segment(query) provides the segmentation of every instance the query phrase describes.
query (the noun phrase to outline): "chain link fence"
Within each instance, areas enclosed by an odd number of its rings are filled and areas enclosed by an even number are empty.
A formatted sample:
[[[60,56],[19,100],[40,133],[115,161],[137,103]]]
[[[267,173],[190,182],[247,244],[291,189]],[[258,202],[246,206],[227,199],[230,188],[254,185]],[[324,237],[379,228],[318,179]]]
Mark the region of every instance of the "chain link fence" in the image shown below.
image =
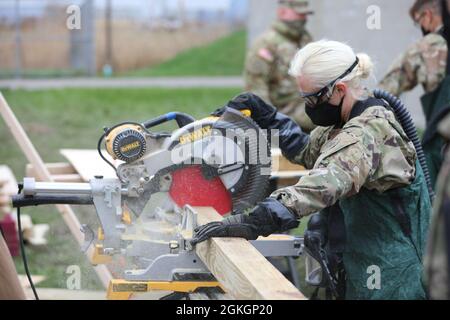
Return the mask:
[[[118,1],[105,0],[0,0],[0,78],[86,76],[119,74],[160,63],[189,48],[206,44],[244,25],[246,0],[229,0],[226,7],[212,7],[204,0],[205,7],[188,5],[189,1],[143,0]]]

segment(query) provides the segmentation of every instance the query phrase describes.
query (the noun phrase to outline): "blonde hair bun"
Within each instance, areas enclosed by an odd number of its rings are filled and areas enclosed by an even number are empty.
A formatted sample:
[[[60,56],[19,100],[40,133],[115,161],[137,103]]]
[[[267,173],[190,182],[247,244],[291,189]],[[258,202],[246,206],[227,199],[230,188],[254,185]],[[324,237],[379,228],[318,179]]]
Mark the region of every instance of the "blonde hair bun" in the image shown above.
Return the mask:
[[[373,74],[374,65],[371,58],[366,54],[364,53],[358,53],[357,56],[359,60],[359,62],[357,68],[357,77],[359,77],[363,79],[366,79],[371,76],[372,72]]]

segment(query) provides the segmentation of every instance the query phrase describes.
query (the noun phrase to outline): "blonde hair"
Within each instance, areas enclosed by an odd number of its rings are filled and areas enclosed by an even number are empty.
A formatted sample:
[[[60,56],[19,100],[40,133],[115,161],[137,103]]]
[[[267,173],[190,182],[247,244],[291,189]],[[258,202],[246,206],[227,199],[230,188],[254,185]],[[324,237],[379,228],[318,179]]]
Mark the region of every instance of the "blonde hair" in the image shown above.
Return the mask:
[[[319,41],[310,43],[298,51],[291,63],[289,73],[292,77],[305,77],[312,82],[313,85],[319,89],[324,87],[347,71],[355,62],[357,56],[359,60],[358,65],[346,76],[338,82],[345,82],[349,87],[351,92],[356,99],[361,99],[364,91],[361,81],[372,76],[374,67],[372,60],[367,54],[363,53],[355,54],[351,47],[341,42],[325,40]]]

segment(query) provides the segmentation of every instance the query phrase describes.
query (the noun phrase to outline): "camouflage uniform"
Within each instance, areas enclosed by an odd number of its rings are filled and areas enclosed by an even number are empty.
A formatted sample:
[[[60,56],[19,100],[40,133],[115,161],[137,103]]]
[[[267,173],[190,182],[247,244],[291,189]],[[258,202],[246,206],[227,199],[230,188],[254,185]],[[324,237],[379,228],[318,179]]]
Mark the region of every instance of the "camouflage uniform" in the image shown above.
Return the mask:
[[[305,30],[300,36],[292,32],[288,26],[281,21],[276,21],[272,28],[260,37],[249,51],[247,55],[244,74],[246,90],[256,94],[285,114],[293,118],[304,130],[309,131],[314,128],[314,126],[305,112],[304,102],[299,96],[298,89],[295,78],[290,76],[288,73],[291,61],[300,48],[312,41],[311,35]]]
[[[398,96],[405,91],[413,89],[419,82],[423,86],[425,93],[421,98],[421,102],[426,121],[426,127],[423,135],[422,144],[424,151],[432,185],[434,187],[443,160],[440,151],[443,144],[443,140],[437,133],[437,124],[441,119],[441,113],[449,106],[448,99],[450,92],[448,85],[449,79],[446,78],[447,51],[447,43],[440,33],[431,33],[424,37],[407,51],[394,65],[380,84],[380,87]]]
[[[312,131],[309,144],[292,160],[312,170],[309,175],[302,177],[296,185],[277,190],[271,196],[276,198],[300,217],[309,215],[337,204],[341,208],[346,231],[343,261],[347,274],[346,287],[346,299],[425,299],[425,292],[421,284],[422,268],[421,259],[425,235],[427,231],[430,205],[428,192],[421,168],[417,160],[414,146],[396,120],[394,114],[383,106],[375,106],[366,109],[359,115],[350,119],[341,129],[319,127]],[[393,205],[393,198],[400,199],[411,221],[412,231],[409,237],[402,233],[402,229],[396,218],[396,211]],[[381,290],[373,290],[366,285],[368,269],[371,265],[380,266],[382,283]]]
[[[426,256],[425,257],[425,276],[427,281],[430,298],[435,299],[450,299],[449,280],[449,268],[448,264],[449,260],[449,249],[448,234],[450,230],[445,227],[449,224],[450,202],[450,150],[448,150],[444,162],[442,166],[437,185],[437,197],[434,204],[434,210]],[[447,141],[450,141],[450,114],[439,124],[439,132],[444,136]]]
[[[443,81],[445,74],[447,55],[447,44],[445,39],[438,33],[430,33],[422,38],[397,59],[391,67],[379,85],[380,88],[390,92],[398,97],[404,92],[414,89],[418,84],[422,85],[426,93],[432,92],[438,88],[439,84]]]
[[[312,131],[309,145],[293,160],[297,163],[303,165],[308,169],[313,169],[308,176],[301,178],[297,185],[278,190],[272,195],[276,197],[281,194],[283,203],[301,216],[306,216],[332,205],[341,198],[349,197],[359,192],[363,188],[379,192],[384,192],[390,189],[407,185],[414,179],[416,156],[414,145],[409,140],[405,140],[399,133],[401,129],[393,127],[390,123],[396,123],[394,114],[382,106],[370,108],[360,116],[353,119],[346,123],[342,129],[333,129],[333,127],[319,127]]]

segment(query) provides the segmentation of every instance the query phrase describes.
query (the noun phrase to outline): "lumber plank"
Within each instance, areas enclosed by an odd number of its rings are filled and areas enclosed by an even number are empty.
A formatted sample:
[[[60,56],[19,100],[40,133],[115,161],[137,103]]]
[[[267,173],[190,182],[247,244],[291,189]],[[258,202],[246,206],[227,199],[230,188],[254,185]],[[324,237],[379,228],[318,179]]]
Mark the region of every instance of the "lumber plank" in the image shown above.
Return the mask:
[[[22,288],[26,289],[31,288],[31,286],[27,277],[27,275],[23,274],[19,274],[18,277]],[[35,286],[40,283],[46,280],[46,277],[41,275],[31,275],[31,278]]]
[[[273,171],[271,175],[272,178],[288,179],[292,178],[293,179],[298,179],[309,174],[310,171],[308,170],[287,170],[285,171]]]
[[[21,300],[25,299],[25,295],[21,286],[15,267],[8,248],[2,236],[0,236],[0,300]]]
[[[75,169],[76,171],[81,177],[83,181],[88,181],[96,176],[102,176],[105,178],[115,178],[117,177],[114,171],[98,154],[97,150],[83,149],[61,149],[60,152],[69,162]],[[108,154],[104,153],[105,157],[115,165],[118,165],[120,162],[113,160]]]
[[[76,172],[75,168],[69,163],[46,163],[45,165],[50,173],[53,181],[58,182],[84,182],[80,175]],[[34,177],[37,181],[41,181],[38,176],[32,164],[26,164],[26,177]]]
[[[263,256],[245,239],[235,238],[213,238],[196,245],[196,253],[209,269],[216,278],[224,287],[227,292],[235,299],[262,300],[301,300],[305,299],[302,293],[291,283]],[[220,221],[222,218],[214,209],[206,207],[196,207],[198,222],[201,225],[214,221]]]
[[[63,162],[59,162],[61,163],[45,163],[45,165],[50,173],[51,175],[55,175],[72,174],[76,173],[75,168],[69,163]],[[26,175],[29,176],[34,176],[38,175],[36,173],[33,165],[29,163],[29,164],[26,165]]]
[[[275,171],[302,171],[306,169],[302,166],[291,162],[283,156],[281,150],[278,148],[272,148],[271,150],[272,162],[272,170]]]
[[[25,155],[27,159],[37,171],[37,176],[43,181],[53,182],[51,175],[44,163],[25,131],[9,106],[0,91],[0,113],[22,151]],[[81,231],[81,225],[78,219],[72,209],[69,205],[56,205],[57,210],[60,212],[65,223],[80,246],[84,243],[84,237]],[[103,265],[93,267],[105,288],[107,288],[112,277],[107,267]],[[92,255],[94,250],[92,247],[85,252],[89,259]]]
[[[17,182],[14,175],[12,171],[8,166],[4,165],[0,165],[0,178],[1,182],[0,191],[2,195],[11,196],[17,194],[18,190],[18,187]]]

